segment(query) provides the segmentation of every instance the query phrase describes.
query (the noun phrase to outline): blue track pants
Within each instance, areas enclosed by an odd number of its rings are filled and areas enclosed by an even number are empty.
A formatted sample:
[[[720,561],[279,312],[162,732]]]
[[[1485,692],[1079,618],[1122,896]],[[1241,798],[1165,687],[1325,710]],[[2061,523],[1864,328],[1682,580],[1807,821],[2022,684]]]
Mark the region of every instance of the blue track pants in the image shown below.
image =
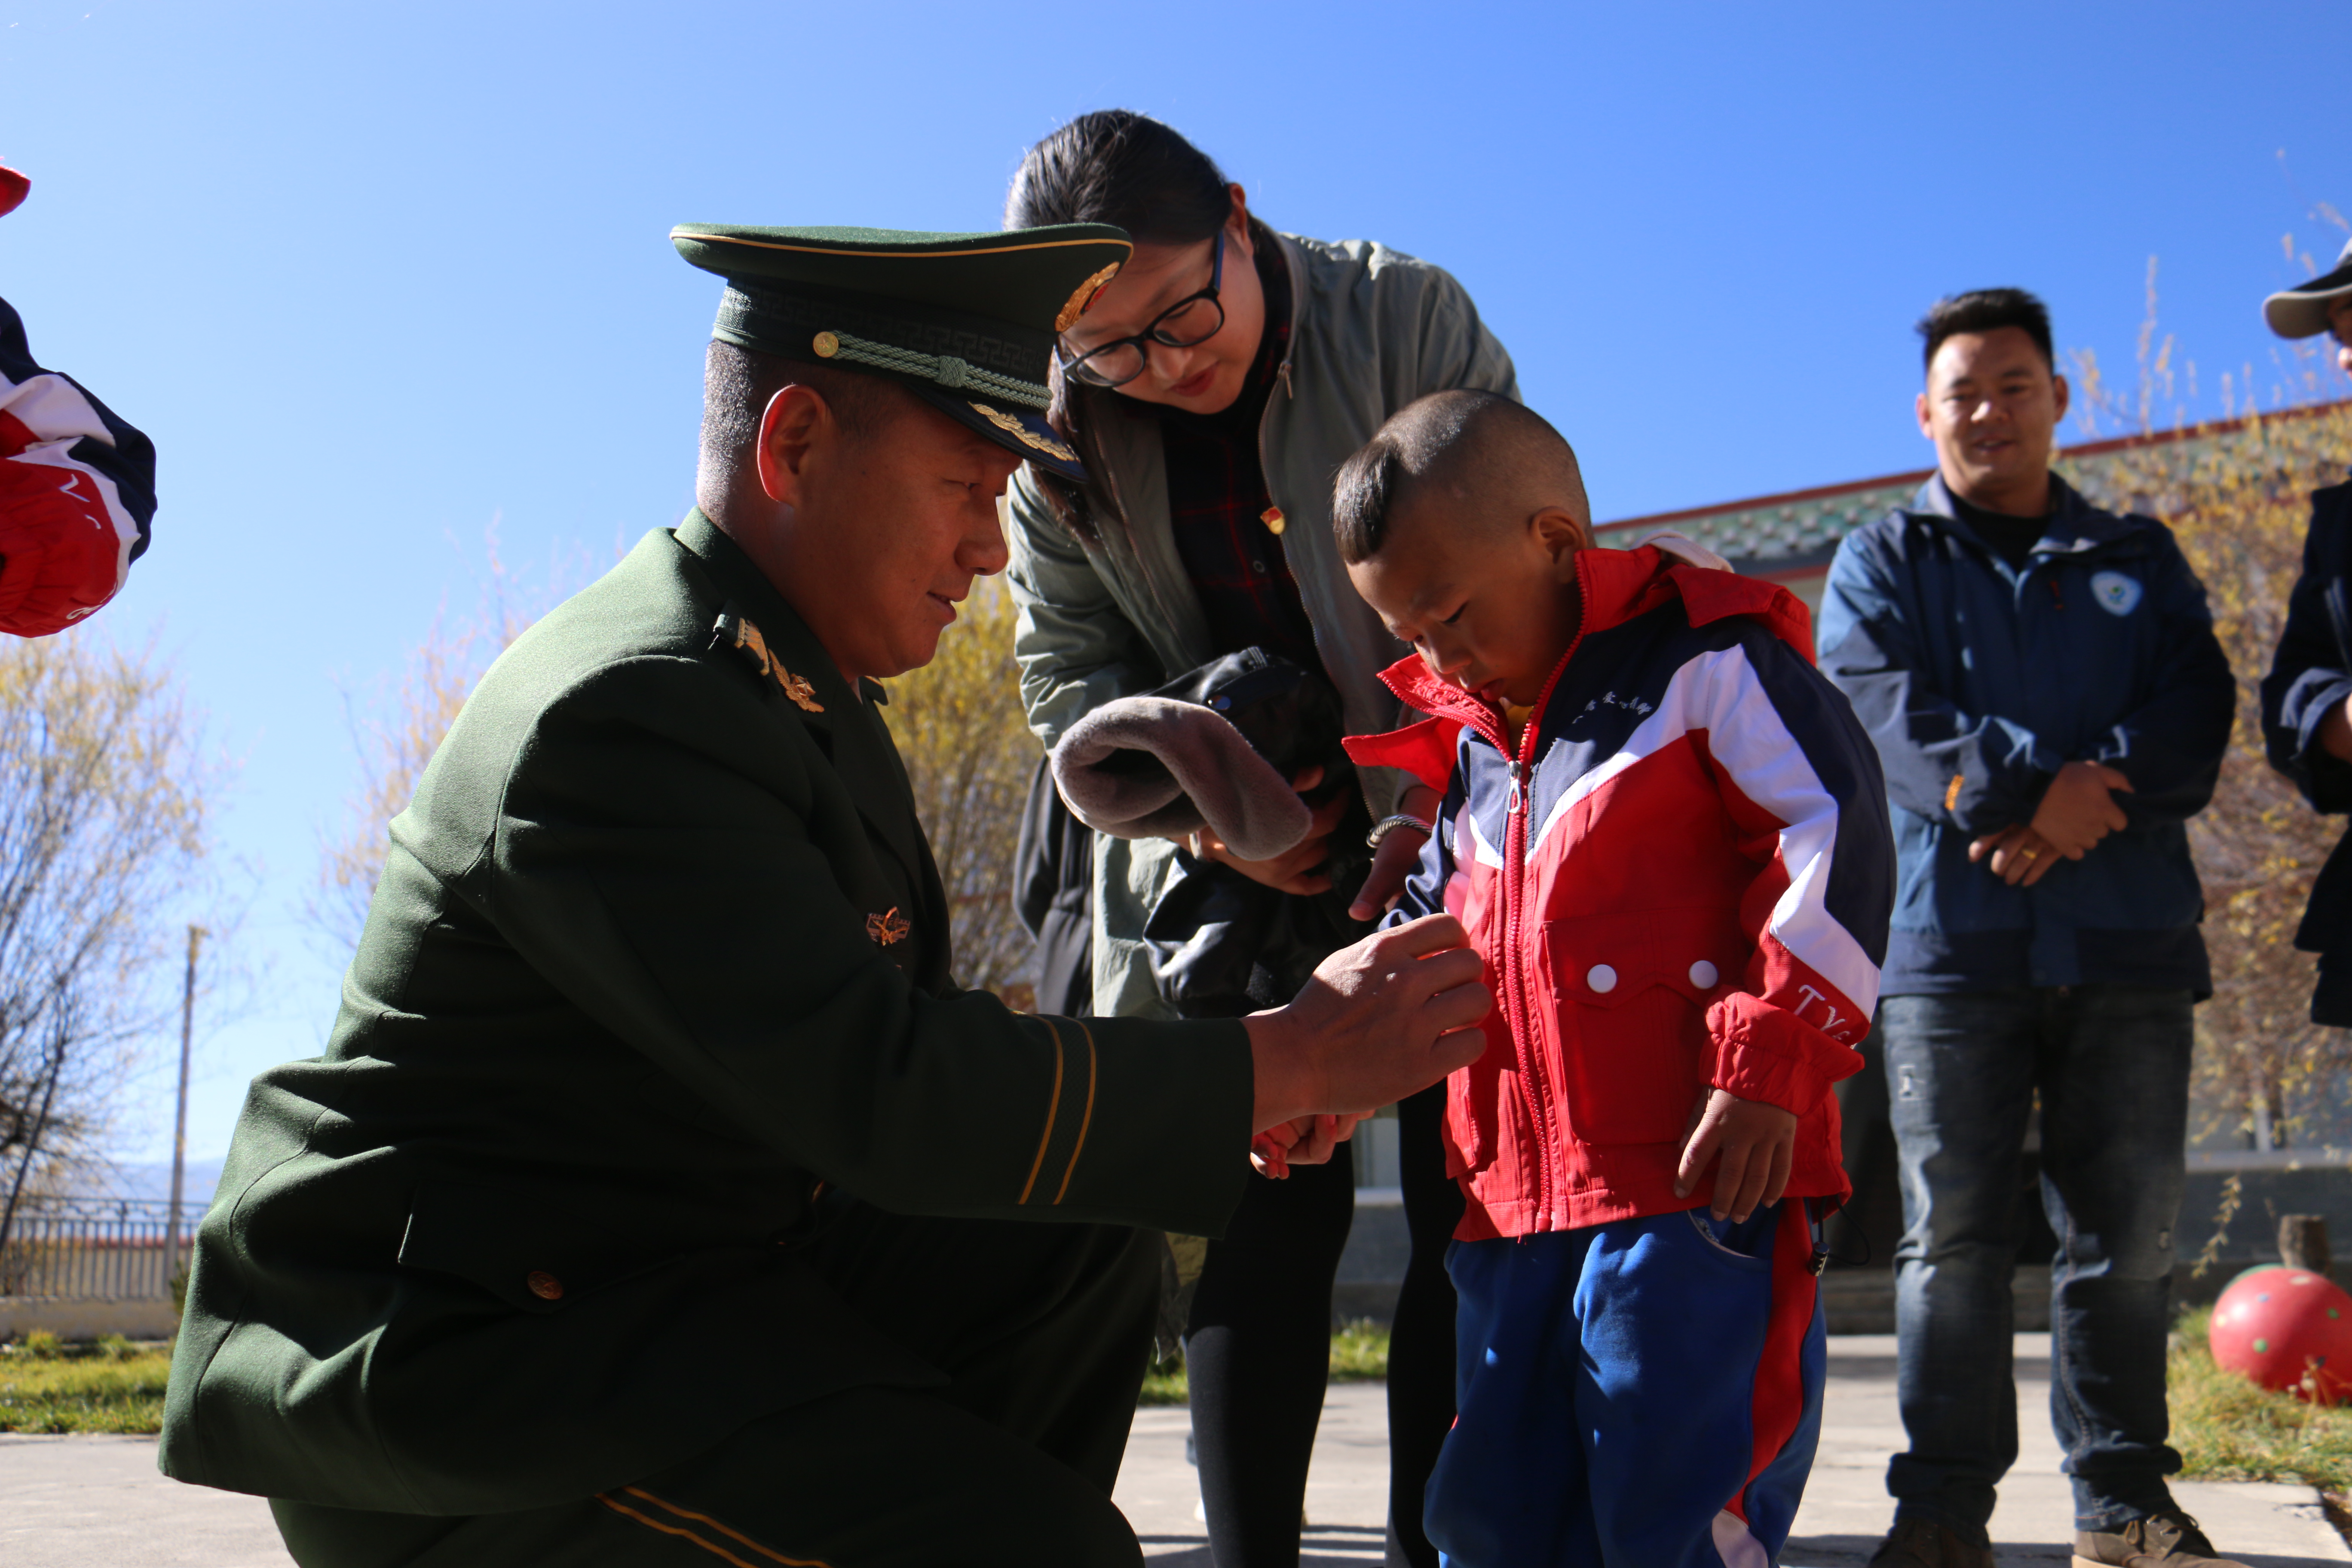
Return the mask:
[[[1426,1528],[1450,1568],[1769,1568],[1787,1538],[1818,1441],[1826,1350],[1806,1204],[1793,1199],[1758,1212],[1744,1226],[1715,1222],[1701,1209],[1515,1238],[1454,1243],[1447,1265],[1457,1289],[1458,1414],[1427,1490]]]

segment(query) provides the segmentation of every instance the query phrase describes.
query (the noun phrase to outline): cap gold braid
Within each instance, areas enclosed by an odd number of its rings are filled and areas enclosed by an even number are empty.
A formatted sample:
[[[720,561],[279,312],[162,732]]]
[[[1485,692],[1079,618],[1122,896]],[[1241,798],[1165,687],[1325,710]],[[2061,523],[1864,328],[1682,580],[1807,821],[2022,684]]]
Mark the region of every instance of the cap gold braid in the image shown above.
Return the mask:
[[[812,350],[820,359],[837,359],[871,365],[882,370],[929,379],[946,390],[977,392],[1041,410],[1050,405],[1050,394],[1045,385],[987,370],[955,356],[928,354],[834,331],[818,331],[812,342]]]

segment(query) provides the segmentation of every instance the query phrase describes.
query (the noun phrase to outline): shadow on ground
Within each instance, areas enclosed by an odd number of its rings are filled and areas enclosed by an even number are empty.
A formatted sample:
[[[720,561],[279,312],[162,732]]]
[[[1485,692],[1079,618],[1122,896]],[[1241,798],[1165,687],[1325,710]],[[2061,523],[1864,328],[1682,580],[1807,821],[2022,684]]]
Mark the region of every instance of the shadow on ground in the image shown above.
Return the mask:
[[[1838,1535],[1791,1538],[1780,1555],[1781,1568],[1864,1568],[1881,1540],[1878,1536]],[[1998,1568],[2069,1563],[2074,1562],[2070,1542],[2034,1544],[2003,1543],[1995,1547]],[[2231,1559],[2252,1568],[2315,1568],[2321,1560],[2307,1556],[2239,1553]]]
[[[1299,1568],[1360,1568],[1362,1564],[1382,1563],[1385,1555],[1385,1531],[1373,1526],[1310,1526],[1302,1532]],[[1180,1535],[1160,1533],[1139,1536],[1150,1558],[1150,1568],[1213,1568],[1204,1534],[1191,1533]]]

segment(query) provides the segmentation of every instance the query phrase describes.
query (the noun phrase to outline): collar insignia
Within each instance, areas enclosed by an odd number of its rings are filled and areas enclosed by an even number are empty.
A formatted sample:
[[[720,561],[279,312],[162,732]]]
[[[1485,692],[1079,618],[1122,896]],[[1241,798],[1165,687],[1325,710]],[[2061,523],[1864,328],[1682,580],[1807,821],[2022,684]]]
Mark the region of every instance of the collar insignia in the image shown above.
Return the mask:
[[[911,923],[894,907],[885,913],[867,915],[866,928],[868,937],[881,946],[887,947],[904,940],[911,934]]]
[[[813,686],[806,679],[794,675],[778,664],[775,668],[775,676],[787,697],[799,708],[812,713],[824,711],[823,705],[814,699]]]
[[[812,682],[789,671],[775,658],[756,625],[730,609],[722,612],[714,626],[711,647],[733,648],[757,673],[775,680],[789,700],[803,710],[812,713],[824,712],[823,705],[815,700]]]

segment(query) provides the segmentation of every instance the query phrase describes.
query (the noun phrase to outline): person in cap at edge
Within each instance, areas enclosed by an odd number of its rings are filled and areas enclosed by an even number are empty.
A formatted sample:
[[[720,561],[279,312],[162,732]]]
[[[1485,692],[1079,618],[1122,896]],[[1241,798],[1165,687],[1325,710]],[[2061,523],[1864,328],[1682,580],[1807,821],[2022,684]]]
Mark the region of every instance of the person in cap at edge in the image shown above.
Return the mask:
[[[1156,1254],[1129,1226],[1213,1234],[1240,1197],[1253,1132],[1287,1125],[1302,1158],[1328,1158],[1350,1113],[1415,1091],[1475,1055],[1488,998],[1459,925],[1441,916],[1336,953],[1292,1004],[1242,1020],[1163,1023],[1023,1016],[950,980],[948,903],[881,714],[879,679],[924,664],[974,579],[1005,563],[995,504],[1022,459],[1076,468],[1042,418],[1049,343],[1129,254],[1123,232],[1096,225],[978,236],[684,226],[672,236],[686,258],[729,279],[709,357],[698,507],[520,637],[481,680],[401,815],[326,1054],[257,1079],[198,1244],[168,1397],[160,1466],[182,1480],[268,1495],[294,1560],[307,1567],[496,1563],[1136,1564],[1141,1551],[1109,1497],[1145,1365],[1157,1287]]]
[[[132,562],[146,551],[155,502],[153,444],[72,379],[36,363],[21,318],[0,299],[0,631],[28,638],[56,634],[94,613],[120,592]],[[20,172],[0,165],[0,216],[12,212],[25,200],[31,184]]]
[[[2315,489],[2301,574],[2291,593],[2285,626],[2261,694],[2266,747],[2272,765],[2293,780],[2315,809],[2327,816],[2352,813],[2352,636],[2331,606],[2341,605],[2352,573],[2352,481]],[[2324,1026],[2352,1026],[2352,830],[2347,830],[2315,881],[2294,946],[2319,955],[2310,1016]],[[2263,303],[2265,321],[2278,335],[2294,341],[2330,333],[2337,369],[2352,376],[2352,242],[2347,242],[2334,269],[2299,287],[2273,294]]]

